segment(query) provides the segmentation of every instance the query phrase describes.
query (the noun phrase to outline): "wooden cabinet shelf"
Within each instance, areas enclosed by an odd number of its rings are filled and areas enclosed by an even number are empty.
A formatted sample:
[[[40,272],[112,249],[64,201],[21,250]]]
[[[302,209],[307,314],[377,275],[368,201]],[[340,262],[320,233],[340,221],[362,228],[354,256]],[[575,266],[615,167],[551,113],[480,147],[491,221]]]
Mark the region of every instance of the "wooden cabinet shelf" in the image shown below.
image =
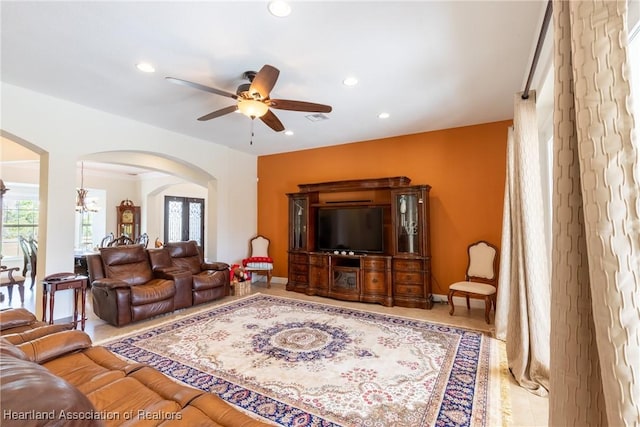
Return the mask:
[[[355,180],[299,185],[300,192],[288,194],[289,200],[289,278],[286,290],[346,300],[378,303],[388,306],[432,308],[429,206],[429,185],[410,185],[410,180],[407,176],[366,180]],[[345,208],[362,207],[384,207],[383,233],[384,250],[374,254],[360,254],[344,251],[319,252],[317,240],[318,234],[318,210],[327,207]]]

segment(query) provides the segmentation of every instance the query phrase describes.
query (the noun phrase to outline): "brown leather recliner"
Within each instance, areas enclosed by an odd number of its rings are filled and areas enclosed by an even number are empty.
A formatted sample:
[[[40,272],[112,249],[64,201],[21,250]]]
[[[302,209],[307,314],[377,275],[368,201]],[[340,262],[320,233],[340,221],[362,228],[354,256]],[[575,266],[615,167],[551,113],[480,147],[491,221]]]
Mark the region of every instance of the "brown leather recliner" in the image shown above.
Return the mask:
[[[201,248],[195,241],[167,242],[162,249],[149,249],[149,257],[154,271],[161,271],[170,267],[176,268],[188,271],[192,274],[193,305],[199,304],[215,300],[230,295],[229,265],[221,262],[205,262]]]
[[[93,310],[98,317],[115,326],[120,326],[162,314],[172,312],[175,306],[179,306],[185,304],[191,291],[186,273],[175,272],[182,280],[173,280],[177,276],[170,274],[159,274],[154,276],[146,250],[140,245],[127,245],[123,246],[100,248],[100,254],[87,255],[87,259],[93,302]]]

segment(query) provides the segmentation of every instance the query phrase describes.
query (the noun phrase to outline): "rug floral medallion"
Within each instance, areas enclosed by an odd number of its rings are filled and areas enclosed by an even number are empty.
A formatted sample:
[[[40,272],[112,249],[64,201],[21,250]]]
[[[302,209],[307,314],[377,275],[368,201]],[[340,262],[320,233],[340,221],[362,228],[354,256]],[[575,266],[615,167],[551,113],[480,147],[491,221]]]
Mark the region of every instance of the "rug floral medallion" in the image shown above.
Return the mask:
[[[129,360],[146,363],[181,382],[216,394],[230,403],[280,425],[295,426],[491,426],[504,424],[501,390],[506,380],[497,342],[481,332],[313,302],[257,294],[103,344],[110,350]]]

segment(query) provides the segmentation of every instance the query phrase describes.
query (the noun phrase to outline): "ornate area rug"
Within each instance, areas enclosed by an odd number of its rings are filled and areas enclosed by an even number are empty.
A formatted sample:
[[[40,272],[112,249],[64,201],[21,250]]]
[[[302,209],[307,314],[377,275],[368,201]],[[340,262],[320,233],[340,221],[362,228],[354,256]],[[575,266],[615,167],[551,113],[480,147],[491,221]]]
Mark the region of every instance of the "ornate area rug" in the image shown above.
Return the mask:
[[[506,392],[508,384],[506,363],[502,343],[480,332],[417,320],[292,299],[256,294],[102,344],[112,351],[129,360],[146,363],[181,382],[216,394],[228,402],[277,424],[288,426],[496,426],[508,424],[510,405]]]

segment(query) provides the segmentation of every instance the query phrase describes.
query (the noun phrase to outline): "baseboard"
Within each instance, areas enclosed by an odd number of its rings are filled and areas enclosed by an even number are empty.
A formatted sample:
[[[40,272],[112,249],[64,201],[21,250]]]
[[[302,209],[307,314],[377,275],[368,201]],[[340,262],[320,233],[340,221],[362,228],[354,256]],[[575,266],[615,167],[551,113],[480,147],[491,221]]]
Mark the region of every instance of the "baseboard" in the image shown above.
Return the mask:
[[[484,299],[470,298],[470,304],[471,308],[478,308],[485,309],[485,303]],[[433,299],[434,303],[439,303],[448,304],[448,295],[433,294]],[[461,306],[466,307],[466,297],[454,296],[453,298],[453,302],[456,307]]]

